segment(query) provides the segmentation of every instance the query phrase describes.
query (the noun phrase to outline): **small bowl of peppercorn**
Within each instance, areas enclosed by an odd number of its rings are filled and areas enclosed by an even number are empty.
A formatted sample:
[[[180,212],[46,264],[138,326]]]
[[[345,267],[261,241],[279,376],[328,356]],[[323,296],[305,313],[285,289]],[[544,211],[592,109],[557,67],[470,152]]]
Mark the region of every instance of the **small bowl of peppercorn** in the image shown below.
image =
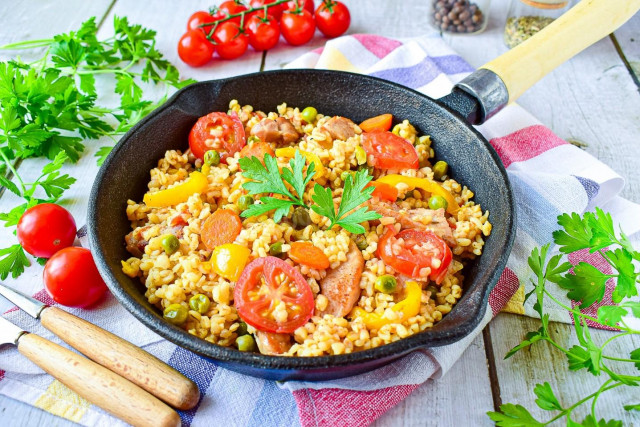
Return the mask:
[[[490,4],[490,0],[477,0],[473,1],[467,0],[433,0],[431,15],[433,25],[437,28],[444,32],[459,34],[472,34],[481,32],[485,29],[488,19],[488,11]]]

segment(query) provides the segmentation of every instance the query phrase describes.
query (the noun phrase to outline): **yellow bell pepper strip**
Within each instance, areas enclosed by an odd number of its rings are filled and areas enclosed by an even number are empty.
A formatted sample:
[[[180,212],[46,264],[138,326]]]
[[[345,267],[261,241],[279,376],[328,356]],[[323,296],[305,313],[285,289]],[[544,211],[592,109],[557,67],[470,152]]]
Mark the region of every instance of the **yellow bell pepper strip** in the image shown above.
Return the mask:
[[[201,172],[195,171],[190,174],[187,180],[170,188],[153,193],[145,193],[143,201],[148,207],[157,207],[174,206],[180,203],[187,201],[190,196],[197,193],[201,193],[205,191],[208,185],[207,176],[210,170],[210,166],[204,164]]]
[[[305,157],[308,163],[315,162],[315,167],[316,173],[318,177],[322,177],[324,175],[325,169],[320,159],[316,154],[301,150],[294,147],[287,147],[281,148],[275,150],[276,157],[293,158],[297,149],[303,157]]]
[[[250,251],[247,247],[231,243],[218,246],[213,250],[210,261],[213,271],[225,279],[233,281],[237,281],[249,259]]]
[[[393,323],[401,323],[419,314],[420,310],[422,292],[421,287],[416,281],[406,281],[406,297],[402,300],[394,305],[391,310],[397,313],[401,313],[400,317],[396,319],[390,319],[384,316],[384,314],[370,313],[359,307],[355,307],[351,313],[352,320],[361,318],[369,330],[375,329],[378,330],[385,325]]]
[[[380,178],[375,181],[395,186],[400,183],[403,183],[407,185],[412,189],[419,188],[433,195],[437,195],[441,196],[446,200],[448,205],[446,211],[455,216],[460,208],[453,195],[438,183],[425,178],[409,177],[395,174],[391,174]]]

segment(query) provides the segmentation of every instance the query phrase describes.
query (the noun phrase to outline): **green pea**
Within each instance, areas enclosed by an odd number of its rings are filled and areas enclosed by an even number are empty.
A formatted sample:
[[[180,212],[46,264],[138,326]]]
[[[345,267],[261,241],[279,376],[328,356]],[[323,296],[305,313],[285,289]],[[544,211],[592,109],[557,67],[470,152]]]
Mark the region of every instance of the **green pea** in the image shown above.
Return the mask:
[[[368,247],[368,243],[365,236],[361,234],[360,234],[356,236],[355,241],[357,248],[362,251],[364,250]]]
[[[242,210],[246,210],[247,209],[252,205],[254,204],[254,200],[252,196],[248,195],[242,195],[244,196],[240,196],[237,202],[238,207]]]
[[[442,208],[446,210],[448,206],[448,202],[447,201],[444,197],[437,195],[435,195],[430,198],[428,202],[430,210],[431,209],[436,210]]]
[[[257,142],[260,142],[260,138],[254,135],[251,135],[247,140],[247,144],[250,145],[251,145]]]
[[[447,175],[448,170],[448,166],[447,162],[443,161],[437,161],[433,167],[434,179],[440,180],[443,176]]]
[[[365,151],[362,146],[358,145],[355,149],[355,154],[356,160],[358,165],[362,165],[366,163],[367,159],[367,156]]]
[[[271,244],[269,248],[269,254],[272,256],[277,256],[275,257],[281,256],[283,252],[282,249],[282,242],[276,242],[272,244]]]
[[[177,237],[172,234],[168,234],[162,237],[161,244],[166,254],[170,255],[176,252],[180,248],[180,243]]]
[[[390,294],[395,292],[397,288],[397,282],[395,277],[391,275],[384,275],[378,277],[375,281],[375,289],[381,292],[385,293]]]
[[[201,314],[205,314],[209,310],[210,304],[210,299],[206,295],[202,294],[196,294],[190,298],[189,303],[190,308],[195,311]]]
[[[248,332],[248,327],[246,323],[242,321],[239,321],[239,326],[236,332],[238,335],[239,336],[246,335]]]
[[[300,230],[305,228],[311,223],[311,219],[307,209],[301,207],[297,207],[294,211],[292,215],[292,219],[293,225],[296,230]]]
[[[341,173],[340,177],[342,181],[346,182],[347,178],[350,176],[356,175],[354,171],[346,170]]]
[[[220,163],[221,157],[220,159],[220,154],[215,150],[210,150],[205,153],[204,158],[204,163],[210,166],[216,166]]]
[[[301,113],[302,118],[308,123],[313,123],[316,118],[317,114],[317,112],[316,108],[312,107],[306,107]]]
[[[239,351],[248,352],[254,351],[255,347],[255,341],[252,335],[247,334],[245,335],[240,336],[236,339],[236,343]]]
[[[187,321],[188,312],[187,308],[180,304],[171,304],[165,308],[163,314],[163,318],[172,324],[179,326],[185,323],[186,319]]]

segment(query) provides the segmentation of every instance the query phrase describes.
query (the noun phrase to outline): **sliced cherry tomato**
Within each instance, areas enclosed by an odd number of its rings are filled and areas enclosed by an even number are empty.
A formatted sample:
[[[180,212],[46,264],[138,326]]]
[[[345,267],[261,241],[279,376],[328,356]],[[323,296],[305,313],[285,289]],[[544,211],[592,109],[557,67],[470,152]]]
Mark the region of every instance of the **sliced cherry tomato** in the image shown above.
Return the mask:
[[[382,200],[387,200],[393,202],[397,201],[398,193],[398,189],[391,185],[384,183],[374,181],[370,181],[365,187],[373,187],[375,188],[372,194],[373,197],[377,197]]]
[[[315,10],[314,0],[298,0],[298,3],[300,7],[308,11],[313,15]],[[295,0],[293,0],[286,3],[285,4],[285,10],[295,10],[298,5],[297,5]]]
[[[369,157],[373,158],[372,166],[381,169],[418,169],[419,165],[418,155],[413,145],[403,138],[390,132],[372,132],[368,133],[364,133],[362,137],[363,147]]]
[[[400,273],[416,278],[422,277],[421,270],[428,267],[432,270],[428,277],[439,285],[445,276],[452,259],[452,253],[446,242],[431,231],[411,229],[404,230],[397,234],[394,227],[389,227],[378,243],[378,256],[387,264]]]
[[[241,157],[257,157],[264,165],[264,158],[265,154],[270,154],[268,155],[274,156],[274,151],[268,143],[262,141],[258,141],[250,145],[245,146],[241,151],[240,154]]]
[[[201,228],[201,238],[207,249],[212,250],[221,245],[232,243],[240,233],[242,226],[242,222],[239,216],[233,211],[225,209],[219,209],[209,216],[204,222]]]
[[[193,154],[198,158],[203,159],[207,150],[216,150],[220,154],[221,160],[225,160],[227,157],[232,156],[246,145],[246,138],[243,124],[234,112],[230,115],[219,112],[214,112],[200,118],[191,130],[189,136],[189,145]]]
[[[330,262],[328,258],[321,249],[308,242],[291,242],[291,248],[289,252],[289,257],[295,262],[316,269],[325,269],[330,266]]]
[[[276,20],[271,16],[267,16],[266,21],[261,13],[250,17],[245,25],[245,29],[248,35],[250,45],[257,51],[262,51],[272,49],[277,43],[280,36],[280,28]]]
[[[304,44],[311,40],[315,32],[315,27],[316,25],[312,15],[308,11],[303,9],[299,12],[289,11],[285,11],[282,16],[280,23],[282,35],[289,44],[296,46]]]
[[[312,291],[308,283],[298,271],[281,259],[271,256],[257,258],[247,265],[243,271],[235,286],[234,293],[234,303],[240,317],[248,324],[262,331],[281,333],[292,333],[299,327],[304,325],[311,317],[314,311],[314,300]],[[284,302],[286,313],[285,319],[279,307]]]
[[[342,2],[329,0],[329,2],[322,2],[315,13],[315,19],[318,29],[327,37],[331,38],[339,36],[345,33],[349,27],[350,23],[350,14],[348,9]]]
[[[212,26],[201,27],[202,24],[214,23],[217,20],[209,12],[205,11],[196,11],[189,19],[187,25],[187,30],[200,30],[207,34],[214,27]]]
[[[44,268],[44,282],[46,290],[55,301],[63,305],[73,307],[87,307],[98,301],[107,290],[107,288],[98,271],[89,249],[78,247],[68,247],[57,252],[49,259]]]
[[[214,34],[214,39],[216,43],[216,49],[219,55],[224,59],[234,59],[242,55],[246,52],[248,45],[248,39],[247,35],[243,33],[235,22],[227,21],[219,25]]]
[[[284,3],[279,5],[270,7],[267,9],[267,13],[273,17],[278,21],[281,19],[282,14],[287,8]],[[261,8],[266,4],[270,4],[275,2],[278,0],[251,0],[250,5],[253,8]],[[263,12],[259,12],[263,15],[259,15],[264,17]]]
[[[215,47],[206,37],[203,31],[199,30],[188,30],[180,39],[178,45],[178,53],[181,60],[191,67],[199,67],[204,65],[210,61],[215,51]]]
[[[30,208],[23,214],[18,223],[16,232],[18,240],[24,249],[33,256],[45,258],[49,258],[58,251],[66,247],[72,246],[76,235],[76,224],[71,214],[65,209],[58,205],[50,203],[45,203],[34,206]]]
[[[359,126],[364,132],[383,131],[388,131],[391,127],[393,118],[392,114],[383,114],[378,116],[370,118],[362,122]]]
[[[241,4],[240,4],[233,0],[228,0],[220,4],[218,8],[218,14],[217,12],[216,17],[219,15],[227,16],[237,14],[246,10],[247,10],[247,7]],[[241,22],[241,17],[236,17],[224,22],[232,22],[239,26]],[[245,15],[245,19],[247,18]]]

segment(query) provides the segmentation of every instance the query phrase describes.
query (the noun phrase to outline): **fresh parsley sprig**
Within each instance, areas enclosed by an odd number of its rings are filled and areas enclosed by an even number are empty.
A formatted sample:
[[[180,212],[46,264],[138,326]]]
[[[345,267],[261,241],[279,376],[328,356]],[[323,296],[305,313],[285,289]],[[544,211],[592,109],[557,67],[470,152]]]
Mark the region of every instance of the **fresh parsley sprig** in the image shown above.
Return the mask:
[[[546,341],[566,355],[569,370],[575,371],[584,370],[596,376],[604,373],[608,377],[599,388],[570,406],[564,407],[555,395],[549,383],[537,384],[534,390],[537,406],[546,411],[554,412],[552,418],[544,422],[536,419],[524,406],[510,403],[502,404],[499,412],[488,412],[489,417],[499,426],[509,427],[522,426],[544,426],[565,417],[569,426],[622,426],[621,421],[598,419],[595,412],[596,402],[602,393],[623,386],[640,387],[640,375],[627,375],[615,371],[610,361],[633,364],[640,371],[640,347],[627,355],[611,355],[605,350],[614,339],[630,335],[640,335],[640,330],[629,327],[623,319],[627,316],[640,317],[640,302],[625,300],[623,298],[637,296],[640,273],[634,261],[640,260],[640,253],[634,249],[624,232],[616,233],[611,216],[597,207],[594,213],[564,215],[558,216],[558,224],[563,228],[553,233],[554,240],[562,253],[548,258],[550,245],[534,249],[527,261],[536,279],[532,281],[534,289],[526,295],[526,299],[535,293],[537,299],[534,308],[541,318],[541,329],[527,333],[524,340],[508,352],[505,358],[511,357],[519,351],[538,342]],[[572,313],[578,344],[566,349],[551,336],[549,325],[549,314],[544,312],[544,302],[546,298]],[[565,255],[587,249],[591,252],[599,252],[611,266],[616,274],[605,274],[590,264],[581,262],[570,271],[573,266],[567,262],[561,262]],[[610,279],[618,279],[611,298],[616,305],[604,305],[598,308],[597,317],[584,314],[579,310],[597,302],[602,302],[605,292],[605,283]],[[600,345],[591,338],[587,321],[613,327],[621,331]],[[578,307],[570,307],[558,300],[546,287],[547,282],[554,282],[567,291],[567,297],[582,303]],[[591,413],[581,422],[572,419],[572,412],[580,406],[591,402]],[[625,410],[640,410],[640,403],[623,406]]]

